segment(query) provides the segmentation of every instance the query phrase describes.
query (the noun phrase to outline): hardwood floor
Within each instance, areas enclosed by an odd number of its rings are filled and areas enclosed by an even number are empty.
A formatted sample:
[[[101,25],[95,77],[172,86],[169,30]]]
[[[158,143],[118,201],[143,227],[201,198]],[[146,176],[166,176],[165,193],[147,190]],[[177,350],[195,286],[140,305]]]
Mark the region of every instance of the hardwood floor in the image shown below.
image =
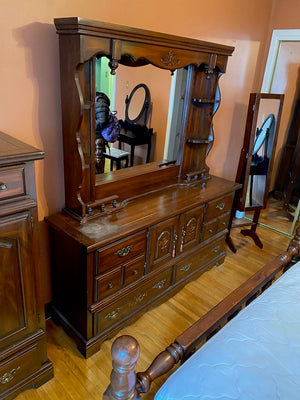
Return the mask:
[[[180,333],[234,289],[260,268],[270,259],[286,249],[290,239],[259,226],[257,231],[264,246],[262,250],[255,246],[251,239],[242,236],[237,228],[232,230],[232,238],[238,250],[234,255],[227,247],[227,256],[224,264],[205,273],[195,281],[188,284],[181,291],[168,301],[146,313],[134,323],[117,334],[127,334],[135,336],[140,343],[141,355],[138,364],[138,370],[143,370],[147,368],[154,356],[172,342]],[[27,390],[18,396],[16,400],[65,400],[102,399],[102,395],[109,382],[111,367],[110,348],[114,338],[104,342],[99,352],[86,360],[81,356],[74,343],[64,332],[61,327],[56,326],[50,319],[47,323],[48,347],[48,356],[53,361],[55,377],[39,388]],[[153,391],[143,398],[149,400],[154,398]]]

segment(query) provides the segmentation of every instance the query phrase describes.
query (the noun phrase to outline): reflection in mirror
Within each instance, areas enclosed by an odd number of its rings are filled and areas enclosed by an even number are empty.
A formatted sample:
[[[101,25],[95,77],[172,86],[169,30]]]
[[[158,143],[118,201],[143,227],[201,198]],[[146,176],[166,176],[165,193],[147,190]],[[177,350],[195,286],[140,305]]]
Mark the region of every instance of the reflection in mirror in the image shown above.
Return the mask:
[[[277,117],[279,111],[280,99],[261,99],[259,105],[256,124],[255,134],[250,167],[248,184],[246,202],[245,207],[251,207],[264,206],[265,202],[266,192],[268,180],[268,174],[274,145]]]
[[[150,65],[135,67],[130,67],[123,65],[119,65],[115,76],[110,75],[110,69],[108,65],[109,60],[105,57],[99,57],[96,61],[95,83],[96,87],[96,91],[101,92],[106,94],[110,100],[110,111],[119,120],[122,128],[122,121],[131,120],[136,123],[140,123],[146,125],[152,132],[151,139],[150,152],[147,156],[148,144],[140,145],[133,152],[130,144],[118,139],[113,143],[109,143],[105,150],[105,161],[104,172],[120,168],[124,168],[131,165],[137,166],[148,161],[159,163],[164,157],[164,152],[167,127],[169,124],[169,104],[171,83],[174,79],[168,70],[160,69]],[[149,93],[149,111],[146,116],[146,123],[143,119],[144,115],[139,116],[138,107],[141,101],[147,97],[147,88]],[[132,95],[127,117],[126,119],[126,97],[129,101],[132,92],[136,87],[136,91]]]

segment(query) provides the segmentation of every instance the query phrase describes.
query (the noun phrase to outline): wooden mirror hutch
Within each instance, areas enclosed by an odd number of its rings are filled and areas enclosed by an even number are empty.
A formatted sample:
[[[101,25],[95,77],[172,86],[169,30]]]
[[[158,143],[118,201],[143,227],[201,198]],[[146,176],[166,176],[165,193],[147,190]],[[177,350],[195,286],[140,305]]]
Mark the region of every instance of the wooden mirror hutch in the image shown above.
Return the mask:
[[[228,58],[233,52],[232,47],[75,17],[55,19],[60,48],[61,92],[64,155],[65,207],[62,212],[45,219],[49,223],[53,287],[53,312],[56,319],[75,340],[80,351],[86,358],[97,351],[102,341],[111,336],[149,308],[166,300],[187,283],[212,266],[222,264],[225,254],[225,239],[234,193],[241,185],[210,175],[205,159],[213,144],[212,118],[219,105],[218,79],[225,72]],[[176,162],[151,163],[101,174],[95,174],[95,58],[103,56],[108,57],[112,75],[118,72],[118,64],[137,67],[149,64],[172,72],[181,67],[188,71],[180,138],[180,151]]]

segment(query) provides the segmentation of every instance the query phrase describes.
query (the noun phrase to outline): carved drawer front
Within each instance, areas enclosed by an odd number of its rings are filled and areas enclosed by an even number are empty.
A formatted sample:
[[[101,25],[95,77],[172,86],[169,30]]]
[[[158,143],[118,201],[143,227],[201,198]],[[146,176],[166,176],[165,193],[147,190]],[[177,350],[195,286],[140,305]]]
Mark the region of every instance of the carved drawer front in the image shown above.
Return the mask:
[[[150,228],[149,243],[149,272],[157,268],[162,265],[176,256],[178,244],[179,221],[179,217],[174,217],[160,223]]]
[[[109,272],[96,278],[96,282],[95,301],[101,300],[102,299],[114,293],[122,287],[122,267],[117,267],[119,268],[115,268],[112,272]]]
[[[146,242],[146,230],[141,233],[128,237],[124,240],[118,242],[114,244],[101,249],[97,251],[97,255],[96,274],[104,272],[118,265],[123,264],[136,257],[140,255],[145,254]]]
[[[214,218],[218,217],[222,214],[231,210],[233,198],[233,194],[230,194],[230,195],[208,203],[208,205],[205,217],[205,221],[208,221]]]
[[[191,248],[199,243],[202,229],[203,215],[204,211],[204,207],[202,206],[189,211],[183,213],[180,217],[180,225],[178,243],[178,254],[183,252],[186,250]]]
[[[36,371],[41,367],[39,352],[40,350],[37,343],[35,343],[30,346],[16,353],[12,356],[5,359],[0,363],[0,397],[7,390],[32,374]]]
[[[136,310],[160,295],[169,287],[171,279],[171,272],[169,268],[168,270],[164,271],[152,279],[148,280],[142,285],[138,286],[129,293],[118,299],[117,301],[113,302],[103,309],[95,312],[95,323],[94,327],[95,331],[95,335],[117,323],[118,323],[123,319],[127,317]]]
[[[14,167],[0,168],[0,200],[13,199],[13,198],[22,196],[26,194],[25,177],[25,169],[23,165],[19,165]]]
[[[144,269],[145,261],[143,256],[136,259],[132,262],[130,262],[123,266],[124,283],[124,286],[129,284],[135,281],[141,277],[142,277],[144,273]]]

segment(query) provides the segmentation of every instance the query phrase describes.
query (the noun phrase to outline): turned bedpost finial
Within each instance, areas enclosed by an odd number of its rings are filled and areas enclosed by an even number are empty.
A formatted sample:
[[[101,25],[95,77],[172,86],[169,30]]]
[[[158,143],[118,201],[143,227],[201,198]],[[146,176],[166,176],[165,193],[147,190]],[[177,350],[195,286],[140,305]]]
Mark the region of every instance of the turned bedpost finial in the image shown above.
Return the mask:
[[[136,390],[136,375],[135,370],[140,351],[138,343],[134,338],[128,335],[124,335],[117,338],[114,342],[111,349],[112,361],[112,367],[113,367],[110,378],[110,384],[103,395],[103,400],[135,400],[140,399],[140,397]]]

